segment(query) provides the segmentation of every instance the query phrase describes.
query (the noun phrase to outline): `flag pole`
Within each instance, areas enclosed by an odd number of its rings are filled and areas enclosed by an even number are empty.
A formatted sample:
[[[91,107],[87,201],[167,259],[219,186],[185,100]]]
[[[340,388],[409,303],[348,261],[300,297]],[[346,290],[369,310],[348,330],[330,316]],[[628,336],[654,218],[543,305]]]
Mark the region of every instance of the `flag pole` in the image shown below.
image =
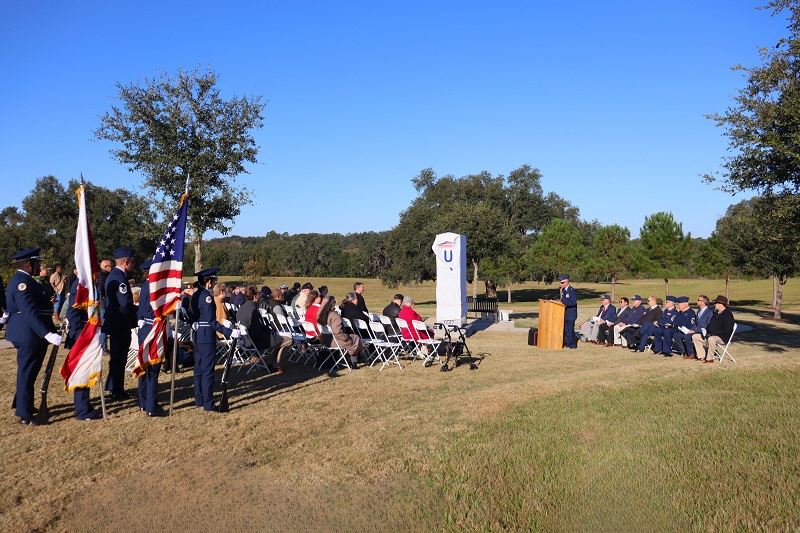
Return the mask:
[[[171,418],[173,411],[175,384],[175,377],[177,365],[178,348],[178,335],[180,316],[181,302],[178,301],[175,311],[175,324],[173,340],[173,351],[171,375],[170,401],[169,410],[169,415]]]
[[[169,416],[171,417],[173,413],[175,382],[175,376],[177,368],[178,344],[178,333],[180,318],[180,311],[182,303],[179,298],[175,310],[175,321],[172,364],[171,375],[170,397]],[[189,183],[190,177],[189,173],[187,171],[187,176],[185,184],[185,191],[184,195],[188,196]]]

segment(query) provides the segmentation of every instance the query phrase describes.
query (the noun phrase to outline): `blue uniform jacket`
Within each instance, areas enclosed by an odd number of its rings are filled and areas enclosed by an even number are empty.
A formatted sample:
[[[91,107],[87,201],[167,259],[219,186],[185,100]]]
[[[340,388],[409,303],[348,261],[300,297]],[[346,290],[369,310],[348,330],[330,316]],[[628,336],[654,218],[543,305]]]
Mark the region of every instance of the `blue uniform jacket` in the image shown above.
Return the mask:
[[[7,310],[10,316],[7,324],[6,339],[11,342],[29,344],[41,341],[47,333],[56,332],[56,328],[52,321],[53,306],[45,289],[31,275],[19,269],[9,281],[6,297]]]
[[[616,318],[616,309],[614,305],[610,304],[609,305],[604,316],[600,317],[603,311],[603,306],[601,305],[598,312],[597,316],[601,318],[602,320],[607,321],[614,321]]]
[[[114,268],[109,274],[105,282],[106,302],[106,309],[102,329],[103,333],[117,335],[130,333],[131,328],[135,326],[137,308],[133,301],[133,296],[128,283],[127,275],[121,268]]]
[[[642,304],[637,307],[631,307],[629,312],[627,316],[624,321],[625,324],[639,324],[641,320],[644,316],[646,309]]]
[[[561,303],[566,306],[565,313],[565,320],[577,320],[577,294],[575,289],[570,284],[567,287],[561,290]]]
[[[697,321],[695,312],[690,308],[683,312],[679,311],[674,323],[675,328],[679,328],[683,326],[688,328],[690,330],[695,330]]]
[[[217,338],[215,332],[219,332],[228,338],[231,334],[232,330],[220,324],[216,319],[216,305],[213,297],[209,291],[205,288],[199,288],[192,296],[191,303],[192,315],[195,321],[198,325],[195,331],[194,342],[205,344],[216,344]]]
[[[677,308],[665,308],[662,315],[658,322],[658,326],[661,327],[668,325],[675,328],[675,321],[677,317],[678,313]]]

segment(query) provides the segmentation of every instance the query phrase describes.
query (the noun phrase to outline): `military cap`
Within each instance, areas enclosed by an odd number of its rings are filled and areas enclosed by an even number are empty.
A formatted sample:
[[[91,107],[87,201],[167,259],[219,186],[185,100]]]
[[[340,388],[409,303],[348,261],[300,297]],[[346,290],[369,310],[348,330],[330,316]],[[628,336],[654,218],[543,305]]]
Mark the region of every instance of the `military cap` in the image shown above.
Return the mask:
[[[210,268],[195,273],[194,276],[201,280],[208,278],[217,278],[216,274],[219,270],[219,268]]]
[[[688,303],[689,301],[689,297],[687,296],[681,296],[677,298],[677,303]]]
[[[666,300],[675,303],[677,302],[677,297],[670,295],[666,297]]]
[[[642,301],[642,297],[639,295],[634,295],[632,299],[632,300],[637,301],[635,300]]]
[[[558,280],[561,281],[569,280],[570,278],[569,274],[563,274],[559,276]]]
[[[267,297],[271,296],[272,291],[271,290],[268,286],[263,286],[260,291],[262,295],[262,296]]]
[[[40,248],[31,248],[19,252],[10,258],[17,262],[23,262],[31,260],[37,260],[41,261],[42,259],[40,255]]]
[[[139,268],[143,270],[148,269],[150,268],[153,263],[153,260],[151,259],[149,260],[148,260],[139,265]]]
[[[610,295],[606,294],[605,293],[602,297],[603,300],[609,300],[611,299]]]
[[[120,247],[114,250],[113,255],[115,259],[121,259],[129,257],[134,257],[135,253],[132,247]]]

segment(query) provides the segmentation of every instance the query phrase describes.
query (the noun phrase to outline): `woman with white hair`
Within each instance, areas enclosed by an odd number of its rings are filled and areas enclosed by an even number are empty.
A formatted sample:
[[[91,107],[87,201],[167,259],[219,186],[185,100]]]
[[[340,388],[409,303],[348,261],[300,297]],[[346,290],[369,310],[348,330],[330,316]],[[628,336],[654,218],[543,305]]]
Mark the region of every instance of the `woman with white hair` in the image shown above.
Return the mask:
[[[425,332],[418,332],[413,326],[411,321],[416,320],[422,322],[422,317],[414,310],[415,302],[411,296],[405,296],[403,299],[402,306],[398,318],[406,321],[410,328],[402,330],[403,338],[409,340],[417,340],[421,338],[425,339],[429,338],[433,338],[433,333],[428,328],[427,332],[427,336]]]

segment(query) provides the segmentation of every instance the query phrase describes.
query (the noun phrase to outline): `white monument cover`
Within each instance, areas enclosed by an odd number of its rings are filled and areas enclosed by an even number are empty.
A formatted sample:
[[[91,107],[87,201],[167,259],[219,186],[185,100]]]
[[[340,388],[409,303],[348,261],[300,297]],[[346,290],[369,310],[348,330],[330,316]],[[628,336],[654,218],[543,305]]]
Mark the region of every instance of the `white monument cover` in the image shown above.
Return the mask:
[[[453,233],[444,233],[436,236],[432,248],[436,256],[437,269],[436,286],[437,314],[437,322],[450,321],[460,325],[467,312],[466,255],[466,236]]]

